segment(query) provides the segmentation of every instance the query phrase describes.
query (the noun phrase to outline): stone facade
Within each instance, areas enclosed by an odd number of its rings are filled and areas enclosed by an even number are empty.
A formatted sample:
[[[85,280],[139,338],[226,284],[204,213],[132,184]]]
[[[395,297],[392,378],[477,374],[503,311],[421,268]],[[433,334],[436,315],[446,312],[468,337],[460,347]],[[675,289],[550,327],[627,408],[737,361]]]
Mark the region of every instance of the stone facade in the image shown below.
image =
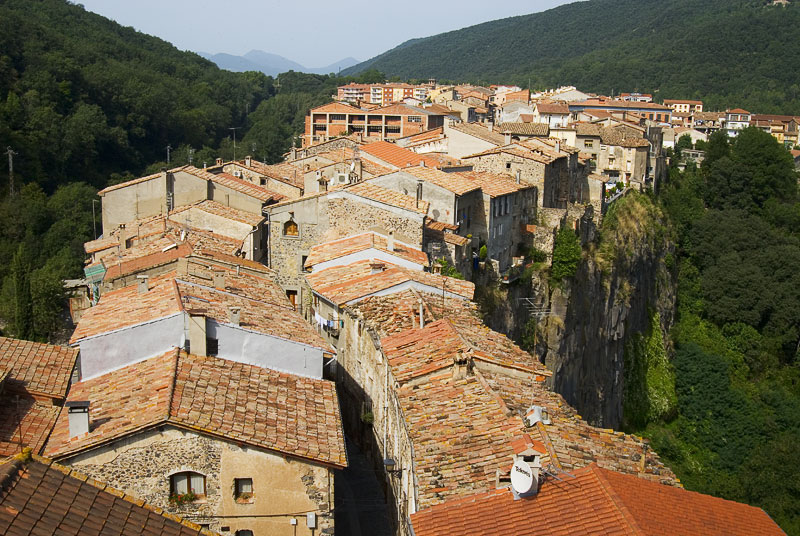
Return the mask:
[[[333,476],[331,470],[326,467],[275,453],[234,444],[170,426],[164,426],[156,430],[144,431],[100,448],[68,458],[63,463],[121,490],[143,499],[153,505],[219,532],[234,535],[237,530],[252,530],[255,535],[301,535],[333,534]],[[205,476],[206,496],[194,502],[178,505],[170,502],[170,476],[185,471],[197,473]],[[245,500],[235,498],[235,478],[252,478],[253,497]],[[316,513],[317,529],[313,530],[306,527],[306,513]],[[297,526],[290,525],[290,518],[297,518]]]

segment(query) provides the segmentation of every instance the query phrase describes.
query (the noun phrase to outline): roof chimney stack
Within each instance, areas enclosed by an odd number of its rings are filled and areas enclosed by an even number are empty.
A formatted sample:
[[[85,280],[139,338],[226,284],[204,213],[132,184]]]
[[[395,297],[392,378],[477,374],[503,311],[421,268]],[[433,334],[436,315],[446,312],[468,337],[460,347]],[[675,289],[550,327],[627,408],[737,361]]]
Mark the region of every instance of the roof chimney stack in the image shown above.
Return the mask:
[[[245,165],[246,167],[250,167],[251,165],[251,161],[252,157],[248,155],[248,156],[245,157]]]
[[[506,145],[510,145],[511,143],[511,132],[509,131],[505,131],[503,132],[504,138],[504,144]]]
[[[425,327],[424,316],[423,300],[420,298],[418,302],[419,312],[419,326],[421,330]]]
[[[66,406],[68,410],[69,428],[69,435],[71,439],[84,436],[89,433],[89,401],[67,401]]]
[[[387,242],[387,249],[392,252],[395,251],[394,235],[392,230],[388,233]]]
[[[240,320],[241,308],[239,307],[232,306],[228,308],[229,316],[229,320],[231,324],[238,326],[240,325]]]
[[[137,275],[138,287],[138,294],[142,295],[147,293],[149,290],[149,275]]]
[[[470,351],[469,350],[465,352],[463,349],[459,349],[453,359],[453,379],[456,380],[464,378],[468,375],[471,367]]]
[[[516,173],[516,184],[520,184],[521,182],[521,170],[517,170]]]
[[[216,160],[216,164],[217,166],[221,166],[223,163],[223,159],[221,158],[217,158]]]
[[[225,290],[225,273],[222,271],[213,271],[213,283],[215,288]]]
[[[422,197],[423,181],[418,179],[417,183],[416,196],[416,208],[419,208]]]
[[[386,267],[384,263],[378,262],[372,262],[374,263],[370,263],[371,273],[371,274],[375,274],[380,273],[384,271]]]

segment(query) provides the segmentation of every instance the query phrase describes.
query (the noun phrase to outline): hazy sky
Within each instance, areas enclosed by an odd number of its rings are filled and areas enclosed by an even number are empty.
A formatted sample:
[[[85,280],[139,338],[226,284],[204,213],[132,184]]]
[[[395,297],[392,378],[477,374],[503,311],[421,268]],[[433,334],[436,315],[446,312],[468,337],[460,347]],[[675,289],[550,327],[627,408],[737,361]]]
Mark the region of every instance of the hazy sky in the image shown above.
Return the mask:
[[[428,36],[500,18],[542,11],[575,0],[505,0],[498,3],[476,0],[464,0],[457,2],[431,2],[393,3],[358,0],[349,1],[297,0],[283,1],[239,0],[75,0],[89,10],[115,20],[121,24],[164,39],[184,50],[241,55],[253,49],[278,54],[308,67],[322,67],[349,56],[364,61],[411,38]],[[389,12],[387,5],[397,5],[397,9]]]

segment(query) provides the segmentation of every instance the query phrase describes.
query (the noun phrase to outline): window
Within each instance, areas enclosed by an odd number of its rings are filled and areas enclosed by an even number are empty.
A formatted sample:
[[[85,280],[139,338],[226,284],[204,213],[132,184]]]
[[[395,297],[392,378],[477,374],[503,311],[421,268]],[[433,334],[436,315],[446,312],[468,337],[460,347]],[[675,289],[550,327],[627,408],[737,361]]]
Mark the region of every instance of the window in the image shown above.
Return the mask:
[[[205,476],[199,473],[186,471],[171,475],[170,480],[170,497],[178,496],[176,497],[184,496],[190,493],[194,494],[198,498],[204,498],[206,494],[206,487]]]
[[[237,530],[235,534],[235,536],[253,536],[253,531],[251,530]]]
[[[206,356],[217,356],[218,354],[219,343],[218,339],[207,337],[206,340]]]
[[[511,169],[511,163],[506,163],[506,169]]]
[[[237,503],[253,503],[253,485],[252,478],[236,478],[234,481],[234,489],[235,499]]]
[[[301,258],[301,272],[304,273],[309,273],[310,271],[311,270],[307,269],[305,265],[308,257],[308,255],[302,255]]]
[[[296,307],[297,303],[297,291],[295,290],[286,290],[286,293],[287,297],[293,306]]]
[[[411,123],[421,123],[422,121],[422,117],[420,116],[408,116],[408,122]]]
[[[295,237],[299,236],[299,229],[297,223],[292,220],[288,220],[288,221],[284,223],[283,232],[284,236],[288,236]]]
[[[260,178],[260,185],[262,186],[266,186],[267,182],[268,181],[264,178]]]
[[[593,140],[585,140],[584,142],[584,146],[587,148],[592,148],[593,146]]]
[[[330,120],[333,121],[345,121],[345,115],[343,114],[331,114],[330,116]]]

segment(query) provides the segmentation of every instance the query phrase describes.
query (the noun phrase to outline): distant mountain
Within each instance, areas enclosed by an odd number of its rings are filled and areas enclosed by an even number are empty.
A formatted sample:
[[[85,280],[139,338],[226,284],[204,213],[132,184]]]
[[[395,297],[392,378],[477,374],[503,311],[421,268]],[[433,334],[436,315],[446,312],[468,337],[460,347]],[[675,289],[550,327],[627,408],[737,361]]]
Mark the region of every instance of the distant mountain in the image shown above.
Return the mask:
[[[316,68],[308,68],[300,64],[278,55],[269,53],[259,50],[252,50],[241,57],[225,53],[211,54],[199,51],[199,55],[215,63],[220,68],[234,72],[259,71],[271,76],[275,76],[280,73],[290,71],[320,74],[338,73],[342,69],[358,64],[358,60],[351,57],[346,58],[327,66]]]
[[[584,90],[605,93],[637,90],[656,94],[656,98],[702,98],[710,108],[741,107],[766,113],[800,113],[800,86],[795,75],[800,69],[800,57],[792,45],[800,35],[800,2],[794,1],[788,6],[773,5],[770,0],[592,0],[563,5],[544,12],[498,20],[430,37],[412,40],[342,72],[344,76],[375,68],[391,77],[447,80],[486,83],[514,83],[524,87],[543,88],[569,84]]]

